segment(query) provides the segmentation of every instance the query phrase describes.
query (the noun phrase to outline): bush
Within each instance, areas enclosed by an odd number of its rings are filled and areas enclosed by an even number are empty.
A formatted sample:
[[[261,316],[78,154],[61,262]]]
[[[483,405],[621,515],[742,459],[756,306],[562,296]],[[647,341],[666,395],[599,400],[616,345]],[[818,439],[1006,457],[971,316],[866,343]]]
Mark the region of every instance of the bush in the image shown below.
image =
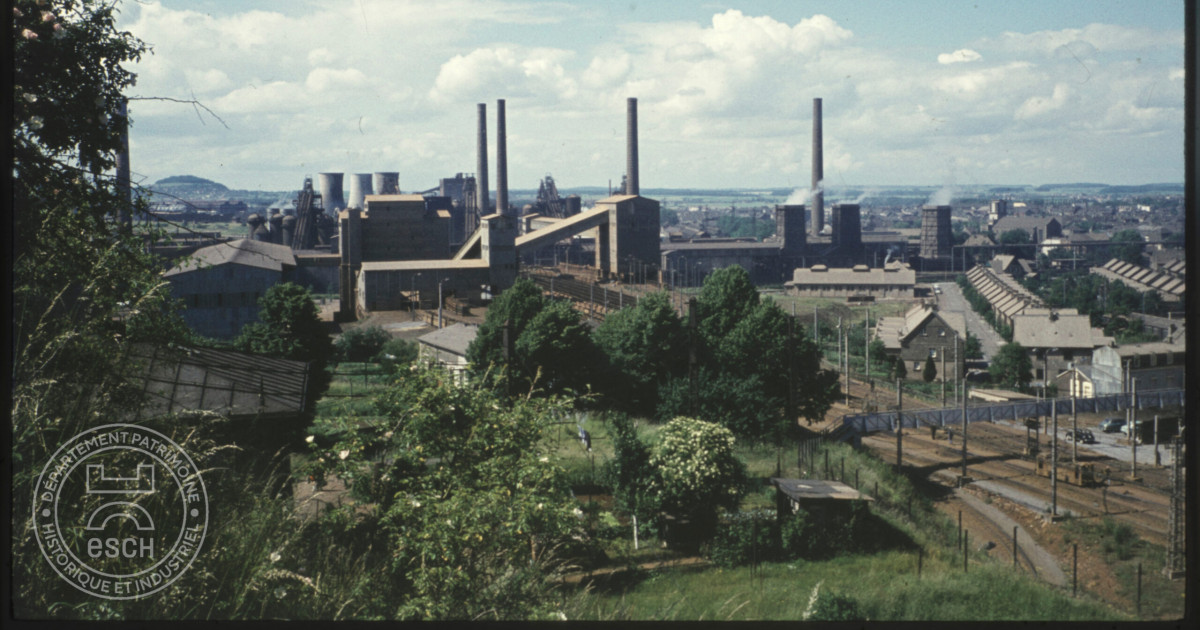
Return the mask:
[[[393,370],[410,365],[418,356],[417,344],[400,338],[395,338],[385,342],[377,355],[377,360],[386,367]]]
[[[353,328],[345,332],[334,341],[334,347],[339,360],[353,362],[366,362],[375,360],[377,356],[383,348],[391,339],[390,335],[379,326],[366,326]]]
[[[772,561],[779,560],[781,551],[778,534],[779,528],[773,512],[768,509],[733,514],[718,525],[715,535],[708,545],[706,555],[716,566],[733,567],[751,563],[757,558],[760,562],[768,559]]]

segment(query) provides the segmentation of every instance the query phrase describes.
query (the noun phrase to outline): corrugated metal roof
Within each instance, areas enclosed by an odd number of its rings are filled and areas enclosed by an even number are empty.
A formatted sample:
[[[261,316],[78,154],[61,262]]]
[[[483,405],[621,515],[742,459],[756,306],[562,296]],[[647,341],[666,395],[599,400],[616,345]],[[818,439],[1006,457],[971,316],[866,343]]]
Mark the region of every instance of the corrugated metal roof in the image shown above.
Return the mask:
[[[133,420],[189,411],[211,411],[236,420],[264,416],[297,415],[304,413],[309,370],[309,363],[226,350],[206,348],[186,348],[174,349],[140,344],[131,350],[130,357],[140,369],[138,375],[143,380],[146,399],[134,415]]]
[[[785,283],[785,286],[810,285],[876,285],[880,286],[899,285],[903,286],[916,285],[916,272],[910,268],[893,270],[889,269],[883,269],[855,270],[851,268],[833,268],[825,270],[802,268],[798,268],[794,270],[792,281]]]
[[[190,258],[185,259],[163,274],[168,277],[222,264],[233,264],[279,271],[286,266],[294,267],[297,263],[291,247],[243,238],[198,249]]]

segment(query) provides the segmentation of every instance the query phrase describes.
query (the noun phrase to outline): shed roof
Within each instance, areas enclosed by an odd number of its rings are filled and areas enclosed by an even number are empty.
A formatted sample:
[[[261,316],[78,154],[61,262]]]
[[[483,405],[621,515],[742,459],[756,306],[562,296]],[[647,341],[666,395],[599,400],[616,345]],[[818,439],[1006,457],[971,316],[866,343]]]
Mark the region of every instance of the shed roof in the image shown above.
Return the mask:
[[[796,501],[822,500],[856,500],[875,501],[872,497],[859,492],[852,487],[840,481],[830,480],[798,479],[771,477],[770,482],[785,494]]]
[[[1109,339],[1098,330],[1091,327],[1088,315],[1064,314],[1060,312],[1052,322],[1050,313],[1028,314],[1015,315],[1013,319],[1013,341],[1026,348],[1083,348],[1088,349],[1106,345]]]
[[[478,332],[478,325],[462,323],[458,323],[432,332],[422,336],[418,339],[419,343],[433,347],[461,356],[466,356],[469,345],[475,338]]]
[[[292,249],[287,246],[243,238],[201,248],[163,274],[168,277],[208,267],[226,264],[233,264],[266,269],[281,272],[285,266],[294,267],[297,263]]]

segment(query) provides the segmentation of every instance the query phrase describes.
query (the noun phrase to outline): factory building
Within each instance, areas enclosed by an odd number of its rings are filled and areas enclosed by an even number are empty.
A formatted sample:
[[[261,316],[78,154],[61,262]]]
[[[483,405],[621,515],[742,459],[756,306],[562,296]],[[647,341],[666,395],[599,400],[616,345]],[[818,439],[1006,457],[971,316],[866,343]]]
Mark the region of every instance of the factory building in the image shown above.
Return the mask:
[[[339,319],[352,319],[368,311],[408,308],[418,299],[425,302],[452,295],[466,301],[486,300],[508,288],[516,280],[520,256],[588,232],[595,237],[595,266],[598,277],[616,277],[627,260],[656,274],[659,263],[659,202],[639,196],[638,192],[636,98],[627,100],[627,193],[599,200],[593,208],[559,220],[540,220],[540,229],[518,235],[519,221],[508,201],[505,114],[504,100],[497,101],[496,212],[480,217],[480,226],[451,253],[450,216],[443,210],[430,210],[428,200],[418,195],[367,196],[365,212],[352,208],[341,214],[341,261],[339,271],[342,304]],[[487,207],[486,105],[479,105],[476,198],[481,211]]]
[[[181,314],[186,324],[200,335],[218,339],[236,338],[245,324],[258,321],[259,307],[258,300],[274,285],[293,280],[297,262],[290,247],[248,239],[239,239],[198,249],[192,256],[164,273],[165,279],[170,283],[173,296],[182,300],[184,307]]]
[[[817,297],[857,298],[868,297],[875,299],[893,298],[910,299],[915,298],[916,272],[902,262],[890,262],[883,268],[872,269],[865,265],[857,265],[851,268],[830,268],[823,264],[814,265],[810,268],[798,268],[794,270],[792,280],[784,284],[785,292],[790,295]]]

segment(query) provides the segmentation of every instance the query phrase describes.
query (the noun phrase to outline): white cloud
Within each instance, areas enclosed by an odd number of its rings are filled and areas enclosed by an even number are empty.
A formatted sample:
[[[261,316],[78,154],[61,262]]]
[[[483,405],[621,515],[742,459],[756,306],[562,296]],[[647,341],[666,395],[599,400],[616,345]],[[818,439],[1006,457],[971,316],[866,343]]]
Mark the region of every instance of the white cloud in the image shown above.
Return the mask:
[[[943,65],[957,63],[972,62],[981,59],[981,55],[976,51],[969,49],[960,49],[950,53],[939,54],[937,58],[938,63]]]
[[[574,54],[570,51],[545,48],[528,49],[507,46],[503,47],[477,49],[465,55],[456,55],[442,65],[430,93],[430,99],[439,102],[486,100],[500,95],[515,98],[530,96],[561,98],[570,98],[576,91],[575,80],[567,77],[561,63]]]
[[[1067,102],[1070,96],[1070,88],[1064,84],[1060,83],[1054,86],[1052,95],[1048,98],[1040,96],[1033,96],[1026,100],[1016,111],[1014,116],[1018,121],[1036,117],[1062,108]]]

